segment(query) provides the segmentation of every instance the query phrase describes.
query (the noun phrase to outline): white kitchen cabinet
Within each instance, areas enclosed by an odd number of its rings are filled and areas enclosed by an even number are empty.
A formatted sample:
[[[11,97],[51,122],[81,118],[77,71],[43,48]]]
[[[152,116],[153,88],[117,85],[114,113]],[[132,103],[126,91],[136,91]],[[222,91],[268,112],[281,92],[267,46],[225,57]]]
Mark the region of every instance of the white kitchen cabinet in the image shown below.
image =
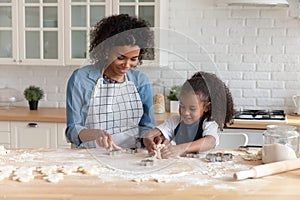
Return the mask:
[[[57,123],[35,122],[30,122],[8,121],[0,121],[0,144],[6,147],[17,148],[70,148],[71,144],[67,142],[64,131],[66,127],[65,123]]]
[[[146,20],[154,27],[159,26],[159,22],[158,18],[159,14],[158,8],[160,4],[158,0],[69,0],[65,2],[65,48],[66,56],[65,61],[67,65],[74,65],[72,64],[81,65],[85,64],[89,58],[90,34],[92,28],[98,21],[107,16],[114,14],[126,13],[132,16],[138,16]]]
[[[159,12],[158,7],[160,4],[158,0],[65,0],[0,0],[0,42],[1,46],[0,53],[0,64],[7,64],[42,65],[82,65],[87,63],[89,58],[88,53],[90,42],[90,32],[92,27],[102,18],[113,14],[124,13],[139,16],[149,21],[152,26],[159,26]]]
[[[57,124],[55,123],[43,123],[39,122],[39,123],[17,122],[11,122],[11,147],[16,148],[56,148],[57,146]],[[34,124],[32,125],[30,127],[30,124]]]
[[[0,56],[0,60],[2,64],[19,64],[42,65],[44,64],[51,65],[63,64],[63,5],[61,0],[0,0],[0,41],[1,45]]]
[[[0,121],[0,145],[3,145],[4,147],[8,147],[9,149],[10,145],[10,123],[5,121]]]
[[[71,143],[67,142],[67,139],[65,135],[66,123],[57,123],[57,148],[69,148],[71,147]]]

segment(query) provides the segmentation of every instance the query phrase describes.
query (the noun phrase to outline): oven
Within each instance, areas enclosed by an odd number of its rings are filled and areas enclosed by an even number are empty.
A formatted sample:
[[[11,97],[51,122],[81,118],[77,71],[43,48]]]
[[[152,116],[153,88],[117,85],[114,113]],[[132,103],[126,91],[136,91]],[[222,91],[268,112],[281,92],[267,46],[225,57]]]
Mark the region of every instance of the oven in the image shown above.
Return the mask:
[[[263,132],[265,131],[265,127],[268,125],[273,124],[285,124],[286,122],[286,115],[284,111],[282,110],[241,110],[235,112],[235,115],[233,120],[234,122],[237,126],[229,126],[224,128],[223,132],[226,133],[245,133],[248,137],[248,146],[261,147],[263,144]]]

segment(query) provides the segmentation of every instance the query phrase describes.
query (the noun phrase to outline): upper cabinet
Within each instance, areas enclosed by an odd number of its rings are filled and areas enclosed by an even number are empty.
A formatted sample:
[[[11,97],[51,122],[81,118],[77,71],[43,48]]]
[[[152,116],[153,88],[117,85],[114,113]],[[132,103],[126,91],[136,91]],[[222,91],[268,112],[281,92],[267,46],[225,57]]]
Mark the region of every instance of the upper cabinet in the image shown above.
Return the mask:
[[[114,14],[124,13],[141,17],[149,21],[152,26],[159,26],[159,0],[0,0],[0,64],[15,64],[38,65],[81,65],[89,61],[89,56],[88,52],[90,43],[90,33],[93,27],[98,21],[107,16]]]
[[[4,47],[0,51],[0,55],[1,63],[10,64],[40,64],[47,63],[48,65],[57,64],[63,64],[63,46],[59,46],[63,40],[62,2],[57,0],[24,0],[20,1],[14,0],[0,0],[0,9],[4,12],[1,12],[0,29],[0,40]]]
[[[90,32],[92,31],[92,27],[101,19],[105,17],[113,14],[126,13],[133,16],[138,16],[150,22],[151,26],[158,26],[159,24],[157,18],[159,12],[154,9],[158,9],[158,0],[72,0],[70,1],[66,1],[65,6],[65,38],[66,42],[65,47],[66,56],[65,61],[67,65],[75,64],[80,65],[84,64],[89,58]]]

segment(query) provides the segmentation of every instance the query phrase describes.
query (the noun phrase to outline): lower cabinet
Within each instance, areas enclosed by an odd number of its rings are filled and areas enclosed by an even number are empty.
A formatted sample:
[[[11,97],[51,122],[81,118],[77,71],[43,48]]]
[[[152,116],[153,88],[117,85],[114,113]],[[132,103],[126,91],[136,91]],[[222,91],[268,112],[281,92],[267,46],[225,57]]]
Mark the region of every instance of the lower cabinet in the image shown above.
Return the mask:
[[[11,146],[10,131],[11,133],[10,129],[11,131],[10,127],[10,123],[5,121],[0,121],[0,145],[4,146],[5,147],[10,148]]]
[[[0,121],[0,144],[6,147],[15,148],[70,148],[70,143],[67,142],[65,135],[65,127],[66,127],[65,123],[57,123],[35,122],[27,122],[5,121]]]

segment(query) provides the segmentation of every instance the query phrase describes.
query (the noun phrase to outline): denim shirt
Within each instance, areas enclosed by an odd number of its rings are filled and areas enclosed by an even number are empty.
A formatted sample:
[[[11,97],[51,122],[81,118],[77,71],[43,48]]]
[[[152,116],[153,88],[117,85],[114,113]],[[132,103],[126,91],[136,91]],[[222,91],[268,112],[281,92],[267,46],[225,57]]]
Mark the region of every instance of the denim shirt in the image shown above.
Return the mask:
[[[96,85],[97,81],[103,74],[101,73],[103,69],[95,65],[88,65],[81,68],[75,70],[69,79],[67,87],[66,98],[66,106],[67,126],[65,134],[68,140],[73,144],[77,146],[82,145],[78,137],[81,130],[86,129],[85,124],[86,119],[88,112],[90,101],[91,96],[95,85]],[[143,73],[135,69],[131,69],[126,74],[129,81],[132,81],[135,85],[140,96],[143,106],[144,113],[139,123],[140,133],[141,137],[146,131],[155,127],[154,110],[153,106],[152,91],[150,83],[148,77]]]

